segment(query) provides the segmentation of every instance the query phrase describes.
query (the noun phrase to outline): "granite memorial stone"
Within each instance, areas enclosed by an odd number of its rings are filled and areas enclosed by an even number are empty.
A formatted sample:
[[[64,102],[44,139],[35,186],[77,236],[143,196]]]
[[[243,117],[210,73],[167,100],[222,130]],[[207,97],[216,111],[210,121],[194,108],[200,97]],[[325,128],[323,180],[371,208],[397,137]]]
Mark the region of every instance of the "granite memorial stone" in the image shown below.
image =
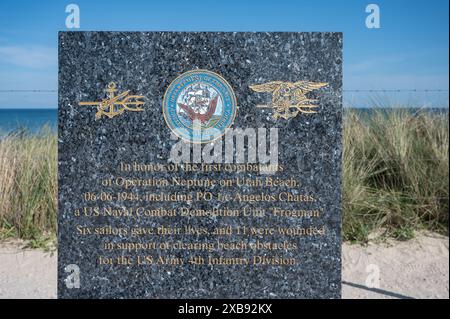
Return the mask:
[[[60,32],[59,37],[59,150],[58,297],[63,298],[341,298],[341,197],[342,39],[341,33],[179,32]]]

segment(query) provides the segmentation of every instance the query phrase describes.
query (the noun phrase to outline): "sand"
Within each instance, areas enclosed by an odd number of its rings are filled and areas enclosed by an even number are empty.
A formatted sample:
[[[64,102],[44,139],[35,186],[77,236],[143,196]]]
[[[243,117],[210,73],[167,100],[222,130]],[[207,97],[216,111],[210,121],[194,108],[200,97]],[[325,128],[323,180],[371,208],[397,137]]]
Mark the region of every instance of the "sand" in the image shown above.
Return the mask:
[[[373,299],[390,298],[449,298],[449,238],[432,233],[420,234],[412,240],[401,242],[391,240],[384,244],[378,244],[370,243],[366,246],[344,244],[342,252],[342,282],[342,298],[369,298]],[[378,287],[368,288],[366,283],[373,287],[378,281]]]
[[[22,249],[23,243],[15,241],[0,244],[0,299],[12,298],[17,299],[49,299],[56,298],[57,274],[57,259],[56,252],[52,254],[36,249]]]
[[[429,233],[424,233],[419,235],[414,239],[405,242],[389,241],[385,243],[371,243],[367,246],[344,244],[342,254],[343,260],[342,281],[342,298],[449,298],[449,242],[447,237]],[[57,260],[56,253],[51,254],[40,250],[23,249],[21,242],[9,242],[0,244],[0,298],[56,298],[56,282]]]

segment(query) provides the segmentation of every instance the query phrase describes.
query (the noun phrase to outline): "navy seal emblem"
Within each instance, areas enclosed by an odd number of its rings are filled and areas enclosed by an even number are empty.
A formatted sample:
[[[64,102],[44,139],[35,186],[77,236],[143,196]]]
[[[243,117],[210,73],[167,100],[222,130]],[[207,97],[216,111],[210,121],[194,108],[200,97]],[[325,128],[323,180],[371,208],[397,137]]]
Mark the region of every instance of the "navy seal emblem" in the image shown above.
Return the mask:
[[[213,72],[206,70],[193,70],[182,74],[175,79],[168,87],[164,96],[163,103],[163,114],[169,128],[179,137],[191,143],[207,143],[215,140],[223,135],[226,129],[232,125],[237,111],[237,104],[235,95],[233,90],[229,83],[221,76]]]

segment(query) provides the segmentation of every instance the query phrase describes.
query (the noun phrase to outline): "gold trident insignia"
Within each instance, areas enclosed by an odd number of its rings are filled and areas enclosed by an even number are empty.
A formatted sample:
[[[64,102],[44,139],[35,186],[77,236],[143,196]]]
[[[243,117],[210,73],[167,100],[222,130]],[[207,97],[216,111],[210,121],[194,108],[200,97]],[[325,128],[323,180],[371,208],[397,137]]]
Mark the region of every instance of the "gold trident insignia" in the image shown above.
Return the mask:
[[[107,94],[107,98],[102,100],[101,102],[79,102],[79,106],[97,106],[97,111],[95,117],[96,119],[100,119],[104,115],[109,118],[112,118],[121,114],[125,111],[130,111],[134,112],[143,111],[144,109],[138,107],[146,103],[143,101],[139,101],[139,99],[143,99],[145,96],[137,95],[128,95],[130,91],[126,91],[118,95],[115,95],[116,90],[117,91],[115,82],[110,82],[108,85],[106,90]],[[135,106],[134,108],[130,106]]]
[[[306,94],[311,91],[327,86],[329,83],[318,83],[307,81],[299,81],[294,83],[290,82],[274,81],[263,84],[253,85],[249,88],[256,92],[272,92],[272,101],[271,105],[256,105],[260,108],[273,108],[274,110],[273,118],[277,119],[280,117],[286,119],[292,118],[296,116],[300,113],[304,113],[308,114],[313,113],[317,113],[315,110],[318,106],[313,103],[318,101],[316,100],[307,98]]]

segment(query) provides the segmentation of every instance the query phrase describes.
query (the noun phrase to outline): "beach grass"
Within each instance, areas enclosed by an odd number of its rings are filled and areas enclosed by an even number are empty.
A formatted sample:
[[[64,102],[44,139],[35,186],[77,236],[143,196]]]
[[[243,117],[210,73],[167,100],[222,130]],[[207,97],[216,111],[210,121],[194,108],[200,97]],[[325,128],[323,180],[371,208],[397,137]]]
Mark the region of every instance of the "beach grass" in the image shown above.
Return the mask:
[[[444,114],[422,111],[413,112],[405,108],[394,111],[375,110],[368,115],[349,110],[345,113],[343,136],[344,151],[343,160],[343,239],[350,241],[367,241],[370,236],[377,233],[379,238],[394,237],[401,240],[413,237],[415,231],[423,229],[448,233],[449,183],[449,134],[448,113]]]
[[[343,163],[343,240],[355,242],[365,242],[375,234],[381,238],[394,237],[398,239],[408,239],[414,236],[415,231],[425,229],[448,234],[449,178],[449,166],[448,155],[449,139],[447,114],[443,114],[421,111],[414,113],[404,110],[385,112],[381,110],[365,114],[358,111],[345,110],[343,140],[344,144]],[[47,128],[36,134],[30,134],[23,132],[9,135],[0,139],[0,239],[7,237],[16,237],[28,240],[35,246],[41,246],[49,238],[54,238],[57,225],[57,135]]]
[[[43,127],[40,132],[31,135],[25,131],[20,131],[0,138],[0,239],[6,237],[14,237],[29,240],[32,245],[40,246],[44,242],[54,237],[57,225],[57,135],[47,127]]]

